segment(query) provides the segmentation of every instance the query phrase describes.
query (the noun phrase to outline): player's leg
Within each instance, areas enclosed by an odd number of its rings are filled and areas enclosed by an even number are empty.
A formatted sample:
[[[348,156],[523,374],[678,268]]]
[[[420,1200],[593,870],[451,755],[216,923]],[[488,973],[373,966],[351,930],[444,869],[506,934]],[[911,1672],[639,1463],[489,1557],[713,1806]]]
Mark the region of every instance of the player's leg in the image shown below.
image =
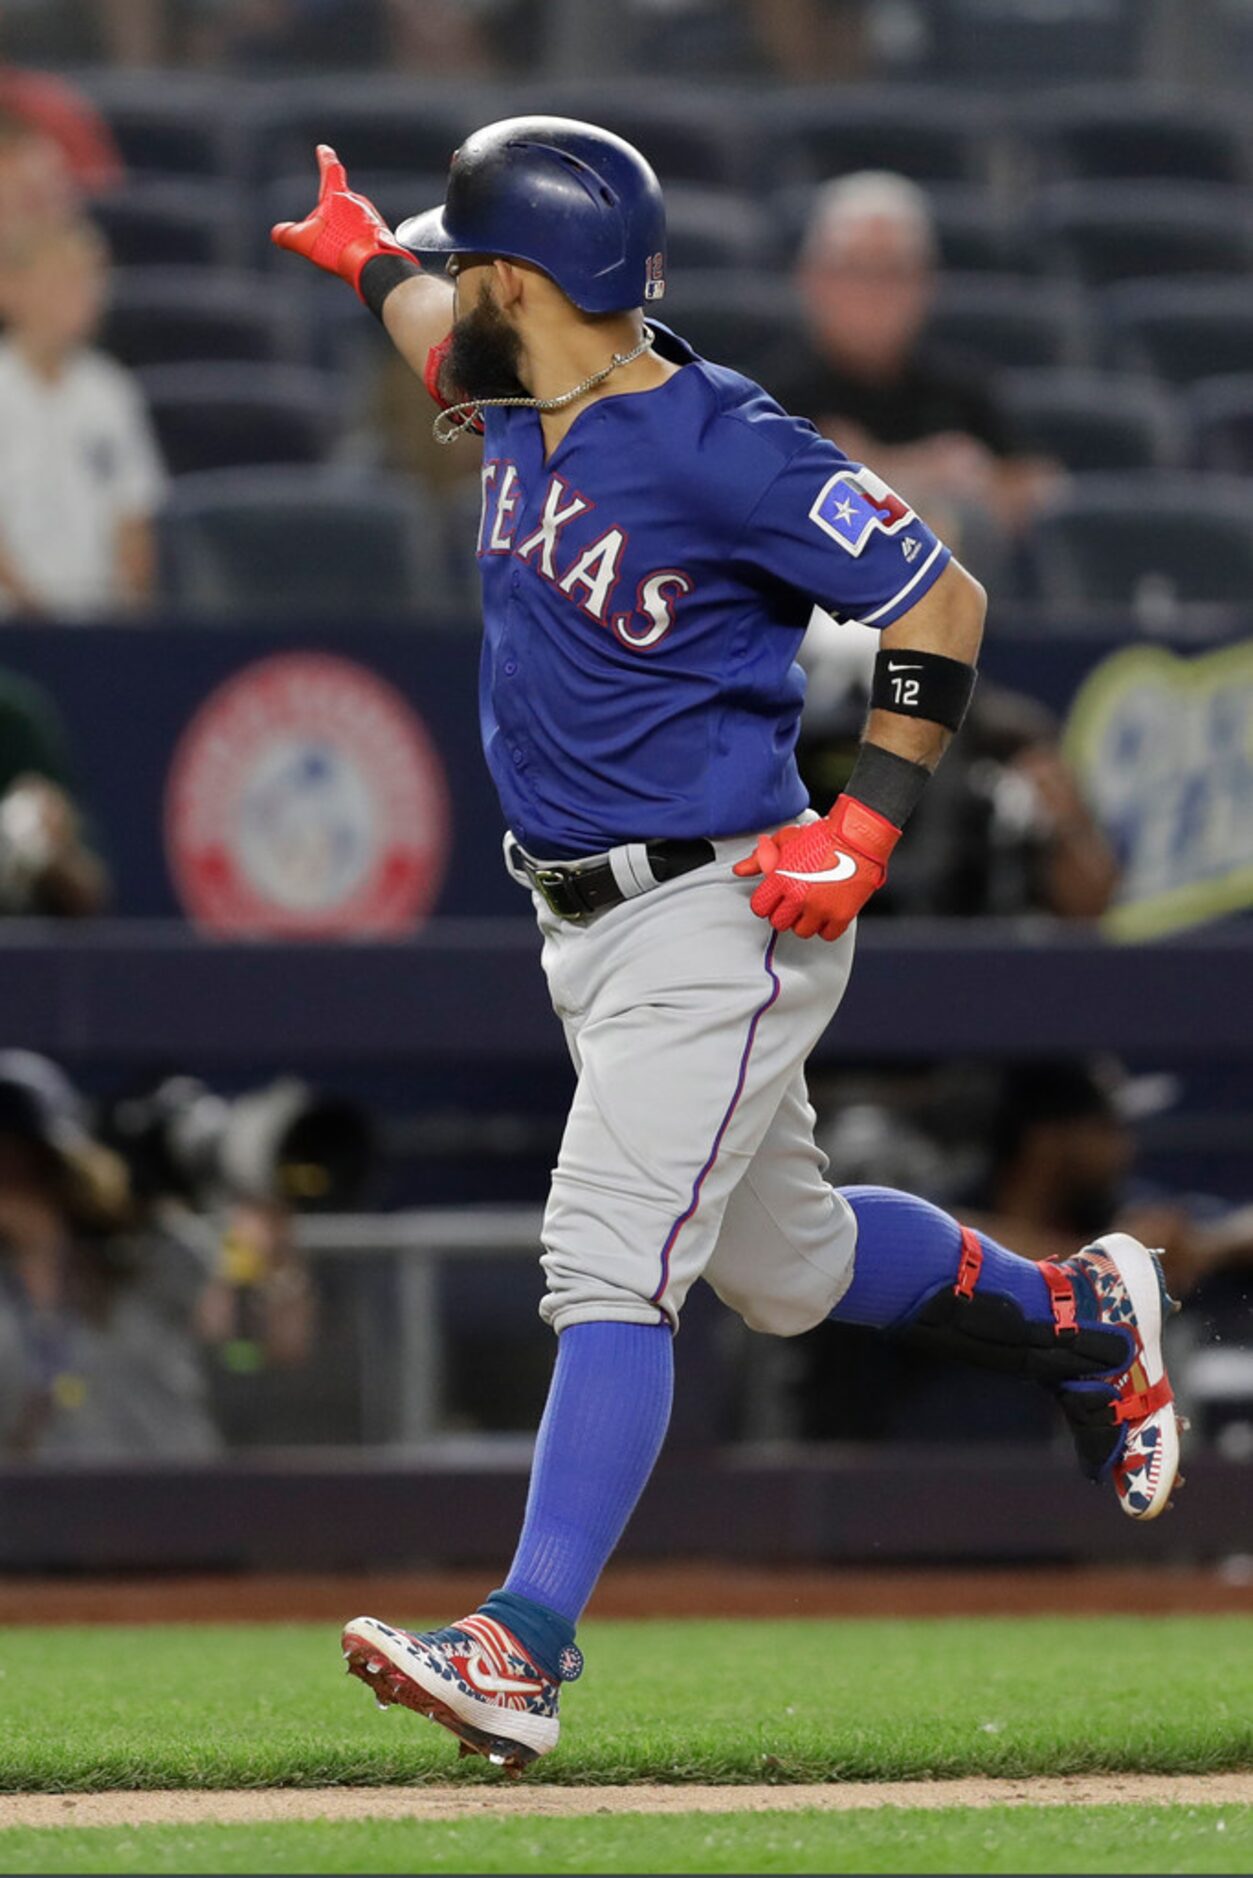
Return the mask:
[[[572,1041],[579,1077],[545,1219],[546,1318],[559,1333],[558,1359],[535,1455],[524,1531],[508,1578],[473,1617],[435,1636],[413,1638],[367,1619],[348,1629],[349,1665],[387,1699],[400,1699],[449,1725],[471,1746],[515,1767],[555,1744],[558,1688],[581,1668],[573,1629],[653,1467],[668,1421],[672,1380],[671,1338],[684,1297],[712,1253],[729,1197],[771,1124],[785,1089],[837,1006],[851,967],[852,939],[819,949],[743,919],[744,888],[728,871],[744,844],[730,843],[715,865],[683,877],[581,929],[544,921],[546,967],[554,1002]]]
[[[1178,1468],[1178,1424],[1160,1347],[1166,1290],[1156,1258],[1126,1234],[1110,1233],[1063,1262],[1038,1264],[1019,1256],[920,1198],[882,1187],[843,1188],[857,1225],[852,1282],[830,1314],[834,1319],[894,1331],[920,1347],[990,1369],[1029,1376],[1053,1390],[1072,1428],[1081,1463],[1093,1479],[1112,1479],[1124,1510],[1136,1518],[1152,1518],[1167,1506]]]
[[[1136,1518],[1153,1517],[1167,1505],[1178,1462],[1178,1428],[1160,1348],[1164,1288],[1154,1257],[1126,1235],[1110,1234],[1061,1264],[1037,1266],[922,1200],[887,1188],[855,1187],[832,1191],[823,1178],[826,1161],[812,1140],[812,1113],[798,1075],[726,1210],[721,1236],[705,1277],[752,1328],[790,1336],[828,1317],[896,1332],[925,1348],[975,1364],[1034,1378],[1055,1391],[1074,1433],[1081,1463],[1092,1478],[1112,1480],[1124,1510]]]
[[[782,1336],[798,1335],[825,1320],[851,1282],[857,1225],[848,1200],[824,1178],[829,1160],[814,1140],[814,1116],[803,1071],[798,1070],[787,1086],[766,1135],[727,1204],[717,1245],[703,1275],[722,1301],[756,1331]]]

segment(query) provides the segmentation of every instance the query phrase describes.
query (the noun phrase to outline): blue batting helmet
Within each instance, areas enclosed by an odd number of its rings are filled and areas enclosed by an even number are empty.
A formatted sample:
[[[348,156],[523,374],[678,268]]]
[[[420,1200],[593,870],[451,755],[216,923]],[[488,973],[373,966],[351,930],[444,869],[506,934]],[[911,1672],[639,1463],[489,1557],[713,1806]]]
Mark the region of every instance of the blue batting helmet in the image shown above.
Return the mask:
[[[665,275],[665,215],[661,190],[653,170],[634,147],[616,135],[592,125],[562,118],[520,117],[497,122],[473,133],[452,157],[444,205],[404,221],[397,232],[399,242],[419,254],[477,253],[529,261],[546,272],[578,307],[593,314],[628,310],[662,297]]]

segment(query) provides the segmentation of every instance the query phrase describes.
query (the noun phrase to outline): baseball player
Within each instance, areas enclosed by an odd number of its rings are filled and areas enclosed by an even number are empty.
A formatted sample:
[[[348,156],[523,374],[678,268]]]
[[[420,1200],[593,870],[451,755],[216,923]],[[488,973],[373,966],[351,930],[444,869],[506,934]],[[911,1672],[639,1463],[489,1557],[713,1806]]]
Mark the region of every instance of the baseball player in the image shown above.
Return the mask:
[[[579,1077],[543,1224],[544,1316],[560,1337],[553,1381],[539,1433],[522,1536],[504,1585],[454,1626],[420,1636],[363,1616],[346,1627],[343,1654],[382,1704],[401,1703],[445,1725],[471,1751],[515,1772],[557,1744],[559,1689],[583,1668],[574,1628],[652,1470],[670,1415],[673,1337],[687,1290],[701,1276],[753,1329],[788,1336],[834,1317],[899,1333],[930,1349],[1036,1379],[1057,1394],[1088,1474],[1111,1482],[1126,1513],[1147,1520],[1165,1508],[1178,1471],[1179,1427],[1161,1352],[1164,1288],[1155,1256],[1126,1234],[1110,1233],[1062,1263],[1035,1265],[915,1197],[875,1187],[832,1189],[814,1141],[803,1064],[839,1005],[852,965],[854,926],[971,697],[985,594],[898,495],[742,376],[707,362],[653,316],[665,286],[665,215],[656,176],[633,146],[591,125],[537,116],[488,125],[453,154],[445,203],[390,231],[324,145],[317,207],[273,239],[350,282],[440,404],[436,435],[482,429],[483,740],[506,820],[505,865],[535,904],[548,984]],[[814,603],[882,632],[864,741],[845,793],[822,815],[809,807],[792,757],[805,688],[795,657]],[[421,269],[415,255],[445,261],[449,278]]]

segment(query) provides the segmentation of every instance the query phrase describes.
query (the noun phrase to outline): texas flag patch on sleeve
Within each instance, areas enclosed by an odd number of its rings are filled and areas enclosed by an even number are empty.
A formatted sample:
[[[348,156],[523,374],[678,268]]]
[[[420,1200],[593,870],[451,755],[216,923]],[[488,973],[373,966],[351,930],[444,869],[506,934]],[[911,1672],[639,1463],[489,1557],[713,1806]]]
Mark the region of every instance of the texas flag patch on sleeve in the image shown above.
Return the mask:
[[[887,484],[865,467],[854,466],[841,469],[826,482],[809,510],[810,519],[851,555],[860,556],[874,531],[892,535],[914,518],[913,511]]]

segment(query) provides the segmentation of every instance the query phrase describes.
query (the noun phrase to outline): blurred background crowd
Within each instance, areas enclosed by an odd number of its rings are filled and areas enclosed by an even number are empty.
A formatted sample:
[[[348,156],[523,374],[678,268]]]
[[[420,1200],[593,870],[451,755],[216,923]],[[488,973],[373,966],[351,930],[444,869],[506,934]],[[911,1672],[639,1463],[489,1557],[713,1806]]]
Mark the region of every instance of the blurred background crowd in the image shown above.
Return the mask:
[[[4,0],[0,7],[0,911],[50,950],[65,942],[49,920],[177,920],[249,940],[401,938],[428,917],[525,918],[484,842],[453,887],[440,871],[472,780],[478,444],[434,445],[426,396],[349,293],[269,246],[268,229],[312,202],[314,143],[328,140],[389,220],[439,200],[449,153],[475,125],[521,110],[589,117],[635,140],[666,185],[672,239],[664,318],[708,356],[742,370],[901,490],[990,587],[989,659],[973,711],[870,912],[873,921],[1009,921],[1110,945],[1247,917],[1253,890],[1253,15],[1251,0],[260,0],[256,0]],[[11,1458],[206,1457],[238,1445],[410,1442],[530,1428],[551,1360],[528,1257],[569,1082],[555,1049],[543,1070],[459,1079],[452,1066],[349,1064],[335,1095],[295,1079],[297,1059],[203,1084],[204,1063],[103,1050],[64,1065],[27,1048],[0,1051],[0,1452]],[[1253,1065],[1116,1060],[1095,1028],[1090,1055],[988,1061],[827,1064],[814,1082],[834,1178],[908,1186],[1043,1259],[1119,1220],[1168,1251],[1173,1287],[1187,1299],[1176,1348],[1202,1439],[1253,1452]],[[1055,1440],[1045,1403],[1007,1383],[995,1394],[840,1327],[767,1349],[693,1300],[677,1440]],[[851,763],[866,699],[872,635],[816,616],[805,650],[811,685],[801,756],[816,801],[835,796]],[[379,848],[411,869],[399,913],[360,886]],[[424,827],[425,850],[385,826],[389,790]]]

